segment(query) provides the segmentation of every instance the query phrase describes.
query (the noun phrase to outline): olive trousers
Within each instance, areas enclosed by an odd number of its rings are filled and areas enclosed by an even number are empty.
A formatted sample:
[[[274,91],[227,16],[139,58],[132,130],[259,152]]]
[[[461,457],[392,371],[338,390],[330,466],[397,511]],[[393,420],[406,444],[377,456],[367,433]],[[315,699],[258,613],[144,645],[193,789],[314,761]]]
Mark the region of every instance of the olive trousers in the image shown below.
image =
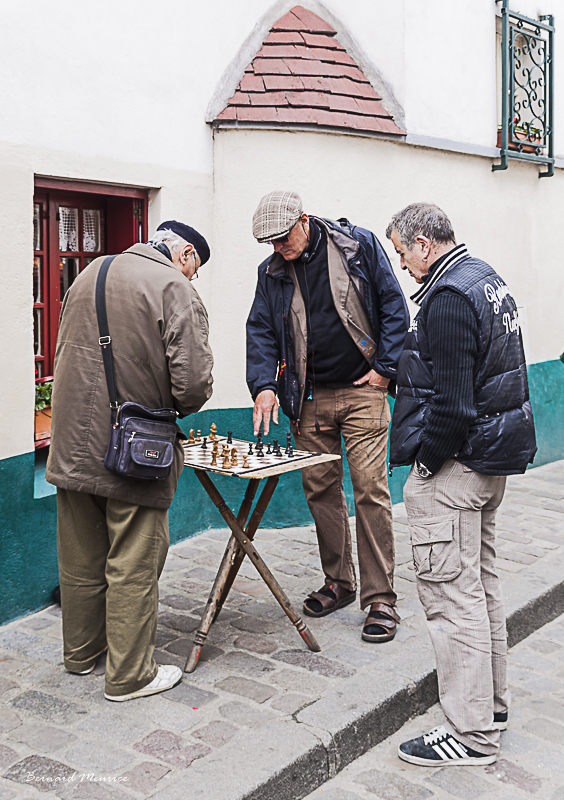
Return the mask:
[[[342,442],[344,442],[354,495],[360,580],[360,606],[364,609],[376,601],[395,606],[397,598],[393,585],[395,559],[391,502],[387,480],[386,461],[389,419],[390,419],[387,391],[365,385],[338,388],[316,387],[313,400],[304,400],[298,432],[293,430],[297,449],[342,455]],[[337,582],[350,591],[357,589],[346,500],[343,487],[343,464],[341,460],[313,466],[302,470],[302,482],[307,502],[315,522],[321,561],[326,580]],[[315,425],[316,419],[319,427],[319,433]]]
[[[58,525],[57,537],[62,613],[65,668],[74,672],[81,672],[91,667],[107,648],[106,693],[117,696],[134,692],[150,683],[157,674],[158,667],[153,657],[158,615],[158,581],[164,565],[169,545],[168,511],[133,504],[115,499],[57,488]]]

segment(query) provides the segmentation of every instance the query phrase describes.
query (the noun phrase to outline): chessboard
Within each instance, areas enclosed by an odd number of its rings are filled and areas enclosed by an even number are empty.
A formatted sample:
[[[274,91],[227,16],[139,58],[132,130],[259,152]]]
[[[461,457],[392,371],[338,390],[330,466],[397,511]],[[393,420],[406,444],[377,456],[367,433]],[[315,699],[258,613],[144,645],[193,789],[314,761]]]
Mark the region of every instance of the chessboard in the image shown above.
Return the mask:
[[[271,442],[263,442],[261,436],[254,442],[233,438],[230,431],[227,436],[218,435],[213,425],[209,437],[201,437],[201,432],[195,437],[194,432],[190,430],[190,438],[183,443],[185,454],[184,464],[189,467],[214,473],[250,479],[267,477],[304,468],[329,461],[340,460],[341,456],[294,450],[291,444],[291,435],[288,435],[285,447],[277,445],[276,438]]]

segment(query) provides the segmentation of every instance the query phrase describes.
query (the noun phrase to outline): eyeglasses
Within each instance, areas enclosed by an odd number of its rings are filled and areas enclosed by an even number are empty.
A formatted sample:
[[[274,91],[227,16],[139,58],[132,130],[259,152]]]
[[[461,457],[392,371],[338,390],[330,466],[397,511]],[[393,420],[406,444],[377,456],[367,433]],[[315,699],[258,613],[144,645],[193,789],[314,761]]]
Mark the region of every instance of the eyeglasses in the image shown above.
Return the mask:
[[[201,261],[197,260],[196,257],[195,250],[191,250],[191,254],[194,260],[195,268],[194,274],[192,276],[189,280],[192,281],[198,278],[198,271],[201,266]]]
[[[298,224],[299,220],[298,220],[292,226],[288,232],[288,233],[283,236],[274,238],[276,239],[267,241],[266,244],[273,245],[276,243],[283,244],[287,243],[294,227]]]

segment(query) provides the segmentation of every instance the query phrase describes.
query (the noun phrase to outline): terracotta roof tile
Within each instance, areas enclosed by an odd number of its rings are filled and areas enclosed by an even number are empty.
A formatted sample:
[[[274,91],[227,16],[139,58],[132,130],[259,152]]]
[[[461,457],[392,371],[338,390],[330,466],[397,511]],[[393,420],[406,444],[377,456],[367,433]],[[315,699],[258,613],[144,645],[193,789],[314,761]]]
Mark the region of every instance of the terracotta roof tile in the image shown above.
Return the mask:
[[[296,6],[273,25],[271,31],[306,31],[312,33],[328,33],[334,35],[335,31],[329,24],[313,13],[300,6]]]
[[[239,85],[238,90],[245,92],[265,92],[265,83],[262,77],[246,73],[243,77]]]
[[[235,93],[224,110],[216,118],[215,123],[252,122],[272,124],[318,126],[379,133],[404,134],[381,103],[380,98],[355,62],[336,39],[336,32],[329,24],[301,6],[296,6],[273,25],[261,48],[247,68]]]
[[[304,78],[298,76],[276,75],[266,75],[259,79],[264,82],[267,92],[273,92],[281,90],[302,90],[306,88],[316,89],[321,87],[315,86],[305,87]]]
[[[264,42],[264,44],[302,44],[305,42],[304,33],[296,31],[277,31],[271,30]]]

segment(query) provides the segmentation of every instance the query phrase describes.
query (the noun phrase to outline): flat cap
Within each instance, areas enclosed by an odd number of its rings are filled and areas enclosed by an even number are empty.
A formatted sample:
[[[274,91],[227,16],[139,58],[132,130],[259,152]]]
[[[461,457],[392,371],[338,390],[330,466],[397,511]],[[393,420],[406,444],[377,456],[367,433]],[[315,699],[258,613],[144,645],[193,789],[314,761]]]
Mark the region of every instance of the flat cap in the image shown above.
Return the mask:
[[[161,223],[156,230],[170,230],[179,236],[194,247],[200,257],[201,265],[205,264],[210,258],[210,251],[209,246],[206,240],[200,233],[190,226],[175,220],[171,220]]]
[[[261,243],[273,240],[287,234],[299,219],[302,213],[302,201],[298,193],[287,191],[273,191],[262,198],[253,216],[253,236]]]

